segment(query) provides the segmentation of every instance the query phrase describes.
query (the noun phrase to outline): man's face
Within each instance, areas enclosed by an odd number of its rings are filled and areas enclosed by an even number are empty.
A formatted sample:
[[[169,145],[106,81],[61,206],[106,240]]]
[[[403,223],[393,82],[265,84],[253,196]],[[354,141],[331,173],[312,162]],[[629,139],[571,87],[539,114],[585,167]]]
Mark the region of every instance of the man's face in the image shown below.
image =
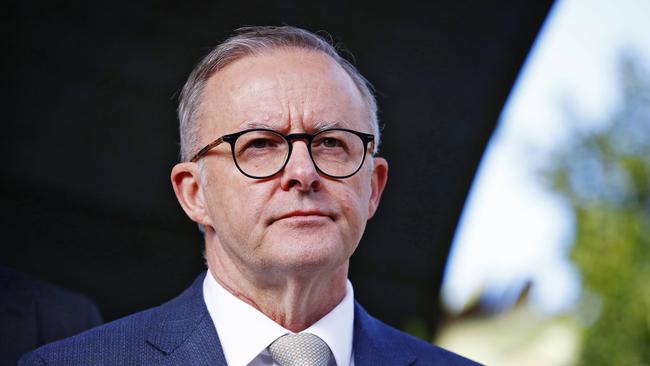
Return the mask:
[[[311,161],[305,141],[294,141],[292,154],[284,170],[271,178],[259,180],[246,177],[235,166],[228,144],[221,144],[200,160],[199,196],[205,207],[205,214],[196,220],[206,227],[207,251],[213,244],[219,254],[244,271],[270,274],[292,272],[333,271],[347,264],[361,237],[367,221],[374,213],[384,186],[387,167],[384,159],[367,156],[362,169],[354,176],[339,181],[319,174]],[[360,93],[350,78],[337,63],[324,54],[296,49],[283,49],[238,60],[213,75],[207,83],[202,100],[199,122],[201,147],[222,135],[258,127],[268,128],[284,133],[316,133],[325,126],[333,126],[371,133],[368,110]]]

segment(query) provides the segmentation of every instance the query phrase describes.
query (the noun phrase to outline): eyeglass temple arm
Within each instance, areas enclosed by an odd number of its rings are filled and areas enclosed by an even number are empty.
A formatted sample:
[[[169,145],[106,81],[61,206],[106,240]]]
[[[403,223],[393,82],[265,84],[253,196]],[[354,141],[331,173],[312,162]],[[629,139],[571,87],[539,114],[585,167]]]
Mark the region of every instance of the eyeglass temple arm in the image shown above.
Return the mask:
[[[197,161],[206,154],[210,150],[220,144],[224,142],[224,141],[223,137],[220,137],[204,147],[196,154],[190,159],[190,162],[195,162]]]
[[[369,155],[374,156],[376,152],[375,151],[375,145],[374,136],[371,135],[371,136],[367,138],[367,142],[369,142],[369,144],[367,146],[367,151],[371,154]]]

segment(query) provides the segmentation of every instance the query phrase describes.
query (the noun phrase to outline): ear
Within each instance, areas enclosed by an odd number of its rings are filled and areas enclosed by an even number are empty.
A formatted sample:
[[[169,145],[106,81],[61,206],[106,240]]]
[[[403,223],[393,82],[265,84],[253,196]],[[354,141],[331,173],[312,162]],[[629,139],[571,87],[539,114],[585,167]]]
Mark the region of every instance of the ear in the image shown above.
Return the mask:
[[[368,212],[368,218],[372,218],[377,209],[383,192],[387,182],[388,172],[388,165],[387,161],[383,158],[379,157],[374,157],[374,169],[372,173],[371,182],[371,191],[370,202]]]
[[[192,220],[204,226],[212,226],[209,214],[206,208],[205,200],[200,183],[200,171],[197,163],[183,162],[174,166],[171,173],[171,182],[178,201],[185,212]]]

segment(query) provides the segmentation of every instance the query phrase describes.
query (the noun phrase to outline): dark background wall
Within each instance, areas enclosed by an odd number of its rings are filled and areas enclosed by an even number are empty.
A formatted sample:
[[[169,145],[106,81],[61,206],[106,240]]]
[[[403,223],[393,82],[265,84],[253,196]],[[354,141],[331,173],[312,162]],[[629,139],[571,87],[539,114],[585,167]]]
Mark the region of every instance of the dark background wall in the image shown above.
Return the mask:
[[[478,162],[518,71],[551,4],[547,2],[423,2],[407,0],[396,3],[332,1],[313,3],[286,0],[234,2],[127,1],[120,0],[87,2],[11,1],[2,18],[4,88],[1,155],[4,159],[0,175],[1,263],[86,294],[98,303],[107,321],[160,303],[179,293],[203,268],[201,236],[175,201],[168,176],[177,159],[178,138],[175,114],[177,92],[199,57],[239,26],[291,24],[313,30],[326,30],[354,54],[358,68],[376,86],[384,132],[382,153],[390,162],[389,184],[378,215],[369,223],[365,237],[352,259],[351,277],[358,300],[377,316],[399,327],[420,323],[430,334],[436,326],[438,305],[438,291],[453,232]]]

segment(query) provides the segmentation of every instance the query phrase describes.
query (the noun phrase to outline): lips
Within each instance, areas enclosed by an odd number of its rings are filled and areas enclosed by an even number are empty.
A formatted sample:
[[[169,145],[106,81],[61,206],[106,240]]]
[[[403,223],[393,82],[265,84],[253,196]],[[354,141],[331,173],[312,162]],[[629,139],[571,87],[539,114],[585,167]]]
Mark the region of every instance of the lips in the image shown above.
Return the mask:
[[[324,212],[319,210],[294,210],[296,211],[291,211],[277,216],[272,219],[271,222],[279,221],[285,219],[298,218],[302,218],[307,219],[310,217],[324,217],[329,218],[333,220],[333,215]]]

